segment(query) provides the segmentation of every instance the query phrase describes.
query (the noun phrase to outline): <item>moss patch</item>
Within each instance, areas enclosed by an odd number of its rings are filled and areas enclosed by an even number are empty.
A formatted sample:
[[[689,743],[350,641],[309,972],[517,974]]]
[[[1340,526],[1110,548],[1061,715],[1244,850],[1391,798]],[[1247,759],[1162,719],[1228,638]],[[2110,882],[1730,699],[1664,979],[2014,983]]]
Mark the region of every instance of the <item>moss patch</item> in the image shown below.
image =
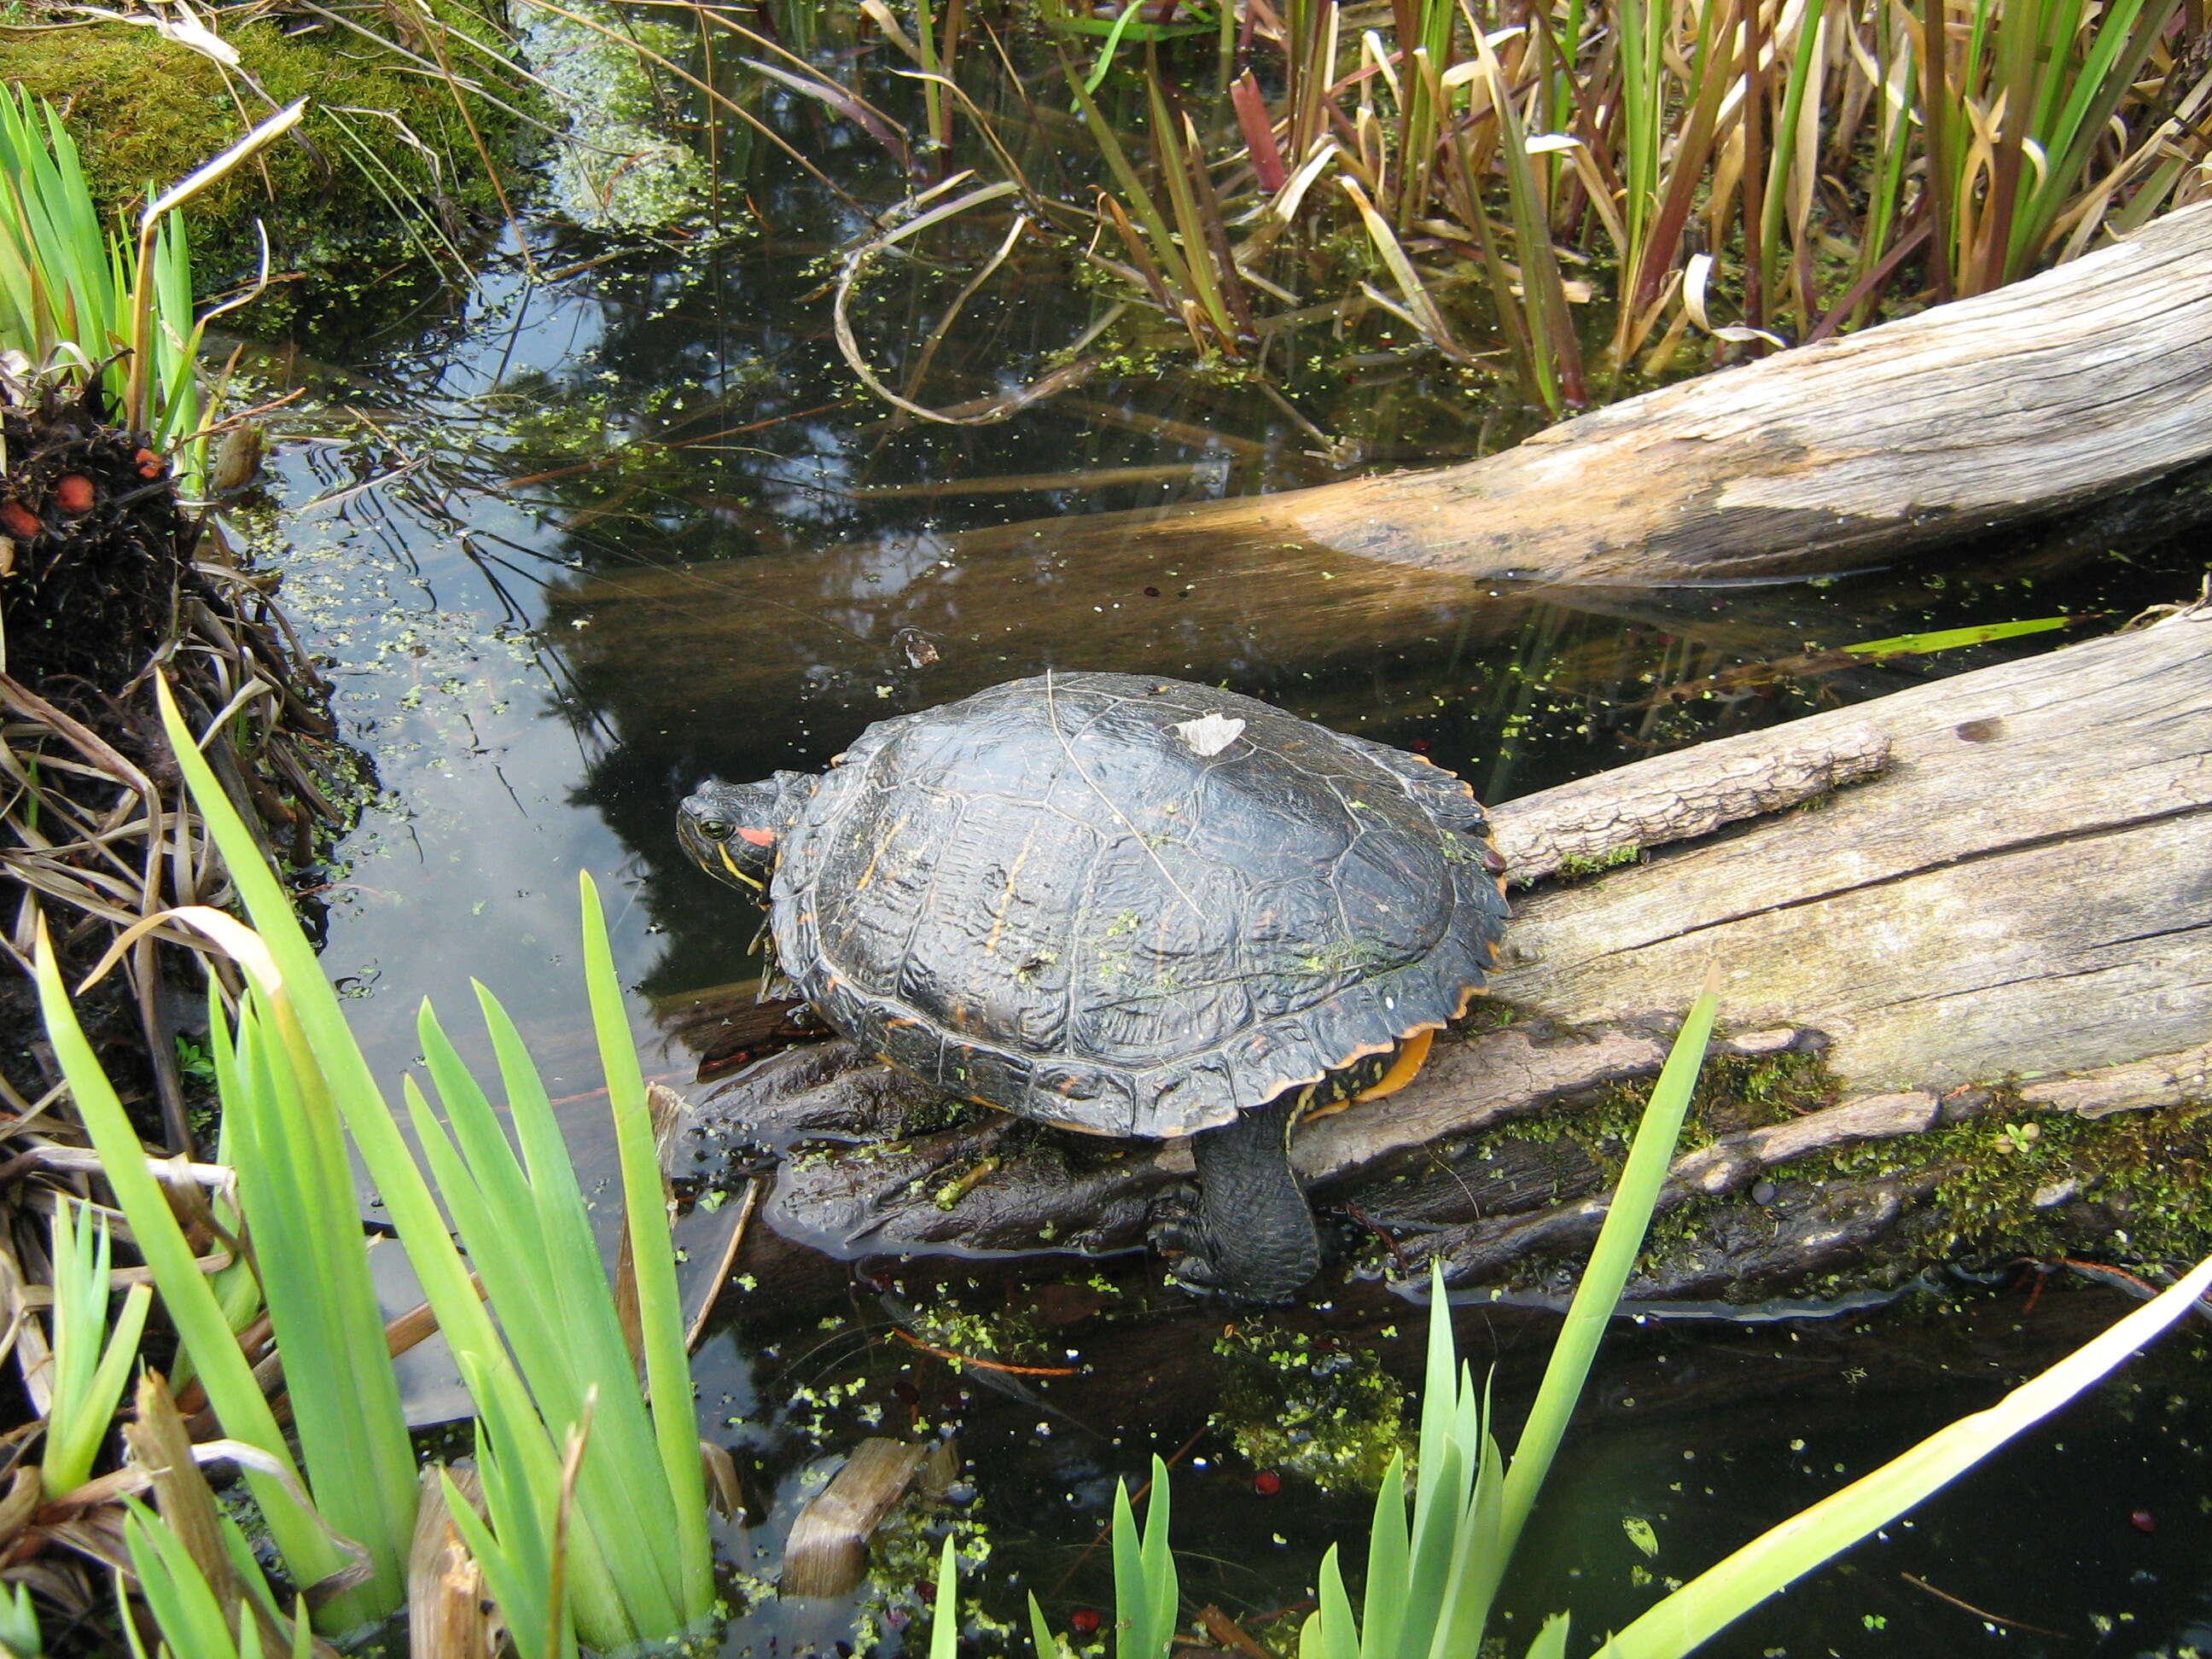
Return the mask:
[[[1718,1136],[1780,1122],[1833,1103],[1838,1091],[1820,1054],[1793,1052],[1748,1056],[1713,1054],[1706,1061],[1685,1120],[1680,1144],[1684,1150],[1707,1145]],[[1563,1139],[1578,1146],[1609,1183],[1618,1176],[1656,1079],[1647,1079],[1612,1085],[1535,1114],[1510,1120],[1488,1132],[1496,1137],[1543,1143]]]
[[[310,112],[301,129],[195,198],[187,213],[202,280],[225,281],[251,269],[258,256],[252,222],[261,218],[293,262],[327,260],[340,249],[379,243],[423,252],[435,244],[434,225],[449,235],[497,209],[496,198],[453,94],[445,84],[359,36],[331,31],[289,36],[268,21],[224,30],[224,38],[273,104],[258,96],[240,75],[145,27],[105,24],[0,34],[0,76],[61,108],[81,150],[96,204],[109,216],[142,203],[148,184],[162,189],[220,152],[277,106],[309,96]],[[513,150],[517,123],[479,99],[469,111],[495,158]],[[489,27],[464,12],[447,22],[489,41]],[[480,75],[485,62],[475,53],[457,72]]]
[[[2065,1114],[2020,1110],[2015,1097],[2000,1092],[1980,1117],[1929,1134],[1844,1148],[1787,1170],[1791,1180],[1858,1179],[1948,1166],[1941,1203],[1919,1216],[1914,1242],[1928,1254],[2052,1257],[2096,1247],[2101,1254],[2137,1261],[2198,1259],[2212,1247],[2212,1103],[2198,1103],[2090,1121]]]
[[[1375,1490],[1395,1454],[1407,1448],[1403,1413],[1406,1393],[1388,1374],[1372,1350],[1353,1349],[1337,1339],[1285,1330],[1268,1321],[1249,1321],[1237,1325],[1214,1343],[1214,1351],[1224,1362],[1219,1407],[1210,1419],[1215,1430],[1230,1437],[1239,1455],[1257,1468],[1302,1474],[1325,1490]]]
[[[1940,1199],[1915,1206],[1863,1261],[1843,1274],[1823,1273],[1801,1288],[1830,1293],[1898,1280],[1948,1258],[1985,1262],[2094,1253],[2100,1261],[2141,1263],[2192,1261],[2212,1250],[2212,1102],[2090,1121],[2028,1109],[2013,1090],[1988,1091],[1970,1118],[1924,1133],[1845,1145],[1774,1167],[1761,1184],[1781,1206],[1817,1200],[1826,1189],[1920,1176],[1940,1179]],[[1708,1060],[1683,1131],[1684,1149],[1832,1105],[1839,1094],[1820,1055],[1790,1053],[1753,1057],[1715,1055]],[[1571,1143],[1589,1159],[1607,1185],[1617,1176],[1650,1085],[1643,1082],[1615,1085],[1492,1132],[1526,1141]],[[1704,1261],[1712,1244],[1756,1200],[1741,1192],[1689,1200],[1655,1218],[1637,1271],[1662,1282]],[[1537,1284],[1580,1263],[1539,1252],[1516,1267],[1516,1281]],[[1777,1287],[1747,1286],[1760,1296]]]
[[[1641,862],[1644,856],[1644,848],[1630,843],[1598,855],[1565,854],[1561,858],[1556,875],[1564,882],[1591,877],[1610,870]]]
[[[993,1111],[988,1107],[945,1093],[931,1093],[908,1104],[901,1115],[897,1139],[902,1141],[965,1127],[988,1120]]]

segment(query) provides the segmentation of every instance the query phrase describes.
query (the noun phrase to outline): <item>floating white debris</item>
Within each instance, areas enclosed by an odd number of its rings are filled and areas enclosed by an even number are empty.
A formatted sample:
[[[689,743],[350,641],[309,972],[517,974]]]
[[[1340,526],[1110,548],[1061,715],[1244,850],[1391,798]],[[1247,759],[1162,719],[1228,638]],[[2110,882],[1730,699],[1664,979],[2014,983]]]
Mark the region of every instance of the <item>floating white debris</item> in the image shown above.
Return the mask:
[[[1198,719],[1176,724],[1173,729],[1194,752],[1203,757],[1210,757],[1221,752],[1243,732],[1246,723],[1243,720],[1214,713]]]

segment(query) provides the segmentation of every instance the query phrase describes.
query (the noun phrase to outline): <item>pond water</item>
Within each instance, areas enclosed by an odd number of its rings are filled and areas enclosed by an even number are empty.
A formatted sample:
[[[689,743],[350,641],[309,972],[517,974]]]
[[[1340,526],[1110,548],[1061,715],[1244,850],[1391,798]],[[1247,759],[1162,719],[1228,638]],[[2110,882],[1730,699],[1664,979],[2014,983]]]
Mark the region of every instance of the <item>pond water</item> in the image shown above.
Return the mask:
[[[2069,613],[2088,632],[2192,590],[2204,566],[2185,534],[2145,532],[2128,508],[2057,536],[2007,535],[1928,561],[1814,583],[1536,598],[1427,584],[1322,552],[1182,545],[1166,554],[1058,546],[1054,520],[1328,481],[1349,457],[1250,387],[1189,374],[1103,379],[997,425],[951,428],[895,419],[843,373],[830,341],[819,262],[861,222],[801,177],[754,176],[769,230],[729,246],[616,256],[545,226],[489,261],[461,309],[365,337],[325,333],[258,349],[251,367],[273,389],[310,388],[275,454],[269,503],[289,604],[331,667],[348,731],[376,767],[376,791],[328,891],[325,960],[385,1075],[410,1062],[423,996],[460,1021],[472,975],[498,991],[542,1057],[590,1178],[607,1174],[575,949],[577,872],[600,880],[649,1072],[689,1088],[698,1062],[676,1035],[688,997],[758,975],[757,915],[688,866],[672,836],[673,804],[698,779],[819,766],[872,720],[1046,666],[1144,669],[1219,683],[1427,755],[1498,800],[1668,747],[2039,649],[2066,634],[1797,678],[1732,672],[1780,656],[1931,628]],[[1416,1358],[1424,1313],[1369,1287],[1224,1338],[1224,1317],[1161,1286],[1157,1267],[1124,1259],[1041,1287],[980,1275],[967,1314],[1029,1330],[1054,1377],[957,1370],[903,1340],[900,1294],[866,1282],[799,1321],[727,1322],[702,1347],[702,1428],[738,1449],[751,1507],[724,1535],[734,1571],[768,1576],[791,1513],[862,1434],[957,1431],[964,1468],[947,1511],[993,1561],[979,1577],[990,1620],[1011,1622],[1034,1587],[1057,1623],[1108,1604],[1101,1528],[1113,1480],[1180,1449],[1176,1497],[1188,1606],[1293,1619],[1325,1544],[1363,1532],[1368,1499],[1260,1466],[1207,1421],[1227,1392],[1260,1416],[1368,1378],[1370,1401],[1392,1401]],[[1515,1631],[1564,1606],[1595,1634],[1785,1514],[1994,1395],[2127,1306],[2113,1291],[2003,1285],[1816,1322],[1624,1326],[1607,1351],[1510,1598]],[[2187,1338],[1716,1646],[1721,1653],[2173,1653],[2212,1639],[2202,1342]],[[1529,430],[1525,412],[1408,355],[1350,352],[1305,422],[1358,447],[1357,469],[1463,459]],[[726,1653],[848,1652],[872,1630],[896,1648],[924,1540],[909,1536],[850,1605],[760,1601],[731,1626]],[[1002,391],[1080,328],[1064,292],[1016,289],[975,304],[935,354],[934,383]],[[1547,1316],[1486,1310],[1460,1316],[1462,1350],[1497,1373],[1504,1419],[1518,1418],[1547,1341]],[[917,340],[927,315],[892,287],[871,292],[871,338]],[[1238,1385],[1256,1331],[1304,1358]],[[782,118],[819,157],[836,154],[836,131],[790,110]],[[908,1275],[965,1292],[973,1265],[947,1258]],[[893,195],[857,156],[846,181],[880,207]],[[1655,1529],[1648,1559],[1623,1520]]]

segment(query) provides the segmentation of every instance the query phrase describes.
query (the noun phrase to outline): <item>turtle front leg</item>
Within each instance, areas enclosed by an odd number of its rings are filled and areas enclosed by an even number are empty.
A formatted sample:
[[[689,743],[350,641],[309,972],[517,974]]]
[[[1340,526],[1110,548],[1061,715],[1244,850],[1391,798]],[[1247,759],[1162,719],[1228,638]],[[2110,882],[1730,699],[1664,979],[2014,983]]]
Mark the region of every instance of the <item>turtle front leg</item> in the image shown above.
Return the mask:
[[[1192,1138],[1199,1183],[1195,1213],[1165,1213],[1151,1231],[1154,1248],[1175,1257],[1172,1275],[1188,1289],[1255,1305],[1290,1303],[1321,1269],[1322,1247],[1317,1224],[1288,1158],[1289,1135],[1306,1109],[1310,1091],[1292,1091],[1269,1104]]]

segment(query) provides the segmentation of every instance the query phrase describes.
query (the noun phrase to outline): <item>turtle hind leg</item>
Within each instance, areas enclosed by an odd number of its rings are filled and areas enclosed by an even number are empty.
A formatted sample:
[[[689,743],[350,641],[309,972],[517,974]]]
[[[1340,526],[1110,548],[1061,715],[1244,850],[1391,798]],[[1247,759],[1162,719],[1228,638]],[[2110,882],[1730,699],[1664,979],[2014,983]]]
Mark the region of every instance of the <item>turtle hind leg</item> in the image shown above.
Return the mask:
[[[1194,1213],[1165,1218],[1152,1230],[1152,1243],[1164,1252],[1176,1254],[1173,1275],[1188,1288],[1254,1305],[1290,1303],[1321,1269],[1322,1245],[1313,1214],[1289,1161],[1289,1133],[1308,1109],[1311,1090],[1291,1091],[1267,1105],[1192,1138],[1199,1187]]]

